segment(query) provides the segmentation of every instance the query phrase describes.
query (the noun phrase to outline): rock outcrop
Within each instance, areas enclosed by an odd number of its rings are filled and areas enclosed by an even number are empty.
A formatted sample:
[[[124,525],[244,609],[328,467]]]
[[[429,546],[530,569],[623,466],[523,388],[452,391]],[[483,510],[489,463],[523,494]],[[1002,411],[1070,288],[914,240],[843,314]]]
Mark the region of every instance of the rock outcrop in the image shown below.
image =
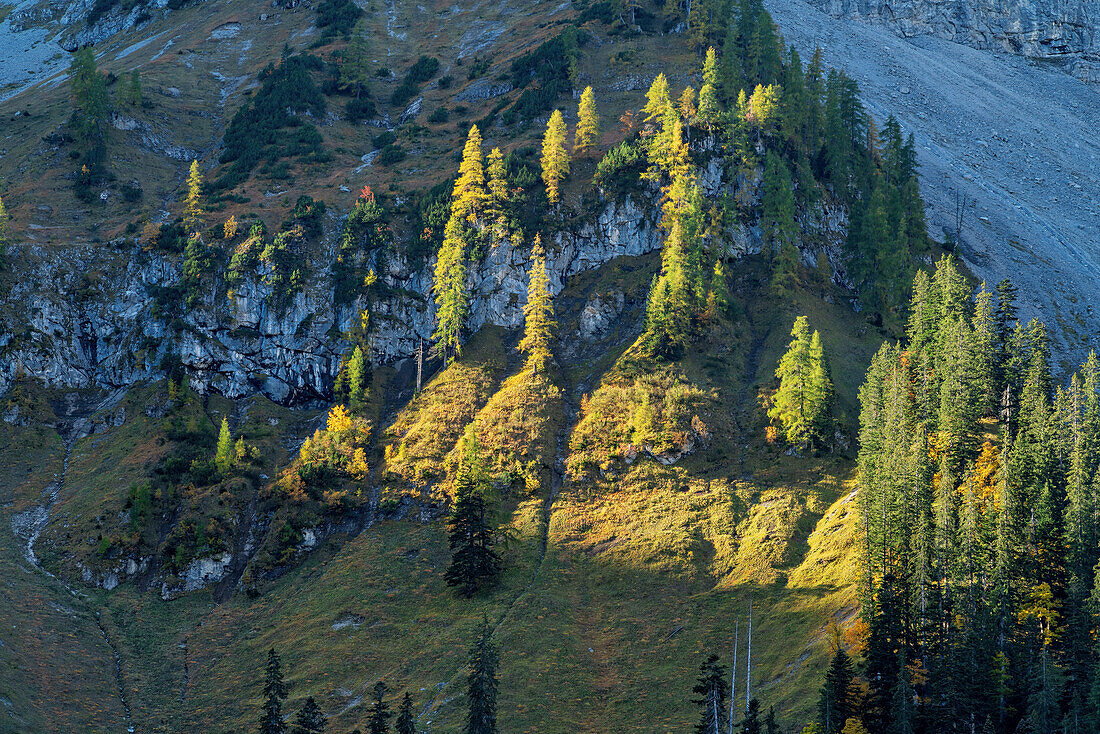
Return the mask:
[[[932,35],[975,47],[1059,62],[1071,73],[1087,81],[1100,82],[1100,4],[1092,0],[962,0],[958,2],[941,2],[937,0],[811,0],[812,4],[833,16],[859,18],[887,25],[903,36]]]
[[[235,398],[258,392],[286,405],[327,399],[346,344],[339,335],[352,327],[365,307],[371,312],[371,358],[377,364],[408,358],[433,331],[435,307],[430,296],[432,261],[413,267],[399,255],[373,260],[388,294],[371,302],[364,297],[350,304],[336,304],[331,270],[338,222],[330,217],[321,244],[309,254],[309,281],[282,307],[275,306],[262,269],[237,284],[229,296],[217,276],[210,277],[198,304],[187,309],[166,302],[163,295],[181,281],[179,256],[151,252],[128,240],[102,245],[51,247],[24,245],[10,250],[14,271],[0,342],[0,392],[20,373],[32,375],[55,387],[115,389],[157,376],[167,358],[179,358],[195,387]],[[624,255],[640,255],[659,248],[662,240],[649,208],[628,201],[608,206],[592,223],[556,236],[548,251],[548,269],[552,290],[559,292],[569,277]],[[518,328],[522,323],[530,248],[504,244],[494,248],[470,274],[472,331],[488,324]]]

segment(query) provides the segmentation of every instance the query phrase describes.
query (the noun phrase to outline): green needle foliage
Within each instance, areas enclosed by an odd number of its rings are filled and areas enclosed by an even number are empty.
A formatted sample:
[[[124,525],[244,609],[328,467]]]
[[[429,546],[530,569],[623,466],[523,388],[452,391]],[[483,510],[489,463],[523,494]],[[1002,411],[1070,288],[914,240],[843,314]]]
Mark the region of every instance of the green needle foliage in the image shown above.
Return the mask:
[[[815,330],[811,336],[806,317],[801,316],[796,319],[791,332],[793,338],[775,373],[780,382],[779,388],[772,400],[772,406],[768,411],[768,417],[781,423],[787,442],[796,446],[803,446],[826,439],[827,420],[833,394],[832,384],[828,374],[819,333]]]

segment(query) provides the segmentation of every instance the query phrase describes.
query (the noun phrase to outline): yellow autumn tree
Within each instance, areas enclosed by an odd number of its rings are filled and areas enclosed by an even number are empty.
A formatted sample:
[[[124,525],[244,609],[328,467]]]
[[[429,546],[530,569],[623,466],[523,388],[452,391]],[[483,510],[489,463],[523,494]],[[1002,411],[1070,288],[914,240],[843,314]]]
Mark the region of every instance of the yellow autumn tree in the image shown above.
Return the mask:
[[[475,220],[486,198],[484,165],[482,155],[482,138],[478,128],[475,124],[470,130],[464,147],[462,160],[452,194],[452,215],[471,222]]]
[[[527,365],[536,373],[541,369],[545,369],[552,355],[551,349],[552,331],[555,326],[553,305],[546,268],[546,259],[540,236],[536,235],[532,252],[527,301],[524,306],[525,324],[525,334],[517,348],[527,355]]]
[[[588,155],[599,138],[599,120],[594,93],[591,86],[587,86],[581,96],[578,111],[578,120],[575,132],[573,152],[574,156]]]
[[[184,227],[189,234],[196,234],[201,226],[204,214],[201,202],[201,190],[203,182],[202,176],[196,160],[192,160],[187,181],[187,190],[184,211]]]
[[[555,110],[549,120],[543,142],[541,163],[543,180],[547,188],[547,195],[550,202],[554,204],[558,203],[560,199],[560,184],[569,173],[570,165],[570,159],[566,147],[566,125],[560,110]]]

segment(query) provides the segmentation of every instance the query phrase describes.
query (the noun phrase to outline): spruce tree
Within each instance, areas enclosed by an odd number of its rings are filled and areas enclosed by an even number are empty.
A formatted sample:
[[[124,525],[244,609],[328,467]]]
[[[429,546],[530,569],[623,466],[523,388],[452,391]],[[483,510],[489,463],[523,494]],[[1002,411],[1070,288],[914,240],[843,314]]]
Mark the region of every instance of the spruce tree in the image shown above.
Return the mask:
[[[781,730],[776,716],[774,706],[769,706],[768,712],[764,721],[764,730],[765,734],[781,734]]]
[[[385,699],[387,687],[383,681],[378,681],[373,688],[373,700],[368,713],[368,734],[387,734],[389,730],[389,719],[393,716]]]
[[[259,734],[287,734],[287,729],[282,712],[282,706],[287,696],[287,688],[282,675],[280,658],[273,648],[268,653],[263,691],[264,699],[262,713],[259,725]]]
[[[527,299],[523,309],[525,318],[525,333],[518,346],[519,350],[527,355],[527,365],[536,375],[540,370],[545,371],[552,356],[551,347],[553,330],[555,326],[553,304],[546,268],[545,252],[542,247],[540,235],[536,235],[532,253]]]
[[[215,466],[219,474],[223,477],[227,476],[233,467],[235,455],[233,442],[227,417],[223,417],[220,428],[215,457]]]
[[[599,140],[599,120],[594,93],[591,86],[586,86],[580,98],[578,110],[578,119],[575,131],[573,153],[574,157],[580,157],[590,155],[594,146]]]
[[[699,697],[692,701],[700,707],[700,719],[695,728],[696,734],[726,734],[726,730],[728,714],[727,703],[728,686],[725,679],[725,668],[719,662],[718,656],[711,654],[701,666],[697,681],[692,690]]]
[[[850,657],[838,641],[820,693],[818,708],[818,722],[825,734],[841,730],[845,721],[854,711],[852,683],[854,670]]]
[[[746,708],[744,717],[739,724],[738,729],[739,734],[762,734],[762,729],[759,708],[759,702],[757,698],[753,697]]]
[[[718,83],[717,74],[717,57],[714,47],[709,47],[704,60],[703,71],[703,83],[700,89],[697,114],[698,118],[706,127],[708,131],[712,131],[719,121],[721,113],[717,87]]]
[[[201,201],[203,179],[196,160],[192,160],[186,185],[187,189],[183,220],[185,231],[193,235],[198,233],[202,225],[204,214]]]
[[[445,575],[447,584],[457,588],[467,599],[495,580],[501,569],[501,560],[493,548],[494,540],[486,506],[485,494],[487,487],[484,465],[476,438],[470,431],[464,438],[459,462],[454,481],[454,505],[448,521],[448,536],[452,559]]]
[[[291,730],[291,734],[323,734],[327,725],[327,718],[321,710],[314,697],[309,695],[297,716],[294,725]]]
[[[463,734],[496,734],[497,715],[498,667],[499,662],[496,650],[492,640],[492,632],[487,620],[483,620],[478,637],[470,653],[469,662],[470,671],[467,678],[468,715]]]
[[[561,183],[569,173],[570,165],[569,155],[566,149],[566,125],[560,110],[554,110],[549,120],[543,140],[541,163],[543,180],[546,186],[548,200],[553,204],[557,204],[560,199],[560,187]]]
[[[397,716],[395,723],[395,734],[417,734],[415,724],[412,701],[410,694],[405,691]]]

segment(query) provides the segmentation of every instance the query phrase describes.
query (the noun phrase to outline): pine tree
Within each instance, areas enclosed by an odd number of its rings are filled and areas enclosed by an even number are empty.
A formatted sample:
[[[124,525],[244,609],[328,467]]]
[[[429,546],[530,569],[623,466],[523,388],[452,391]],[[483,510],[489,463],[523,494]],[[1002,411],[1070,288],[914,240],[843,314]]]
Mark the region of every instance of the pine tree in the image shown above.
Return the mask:
[[[548,200],[553,204],[558,203],[560,198],[560,184],[568,174],[570,169],[569,155],[566,149],[566,125],[560,110],[554,110],[549,120],[543,140],[541,161],[542,171],[542,177],[547,189]]]
[[[187,191],[185,201],[183,222],[185,230],[190,234],[197,234],[201,227],[204,215],[201,200],[203,179],[196,160],[192,160],[187,181]]]
[[[287,688],[282,675],[280,658],[272,647],[268,654],[263,692],[264,698],[263,711],[259,725],[259,734],[287,734],[287,729],[282,712],[282,706],[287,696]]]
[[[470,671],[467,680],[468,716],[464,734],[496,734],[498,677],[497,672],[499,661],[492,640],[492,632],[487,620],[483,620],[478,637],[470,653],[469,662]]]
[[[553,305],[546,268],[545,252],[542,247],[540,235],[536,235],[532,253],[532,260],[530,269],[527,301],[524,306],[525,326],[524,336],[518,346],[519,350],[527,355],[527,364],[536,375],[540,370],[545,371],[552,356],[551,347],[553,330],[555,326]]]
[[[694,729],[699,734],[726,734],[727,718],[727,701],[728,686],[725,680],[725,669],[719,662],[718,656],[711,654],[701,666],[696,685],[691,689],[699,697],[693,700],[700,708],[700,720]]]
[[[223,477],[227,476],[233,467],[235,454],[231,433],[227,418],[223,417],[216,449],[215,460],[215,465],[220,475]]]
[[[591,154],[593,147],[599,140],[600,135],[599,128],[599,120],[594,93],[591,86],[586,86],[580,98],[578,110],[578,119],[575,131],[573,153],[574,157],[586,156]]]
[[[811,337],[806,317],[801,316],[796,319],[791,332],[793,338],[775,373],[780,382],[779,388],[773,399],[773,404],[768,413],[769,418],[780,421],[788,442],[794,445],[803,445],[824,438],[821,432],[822,422],[827,414],[832,391],[831,381],[827,375],[819,336],[816,331]]]
[[[721,113],[717,87],[718,83],[717,74],[717,57],[714,47],[709,47],[706,53],[703,69],[703,83],[699,92],[699,97],[697,115],[706,127],[708,131],[712,131],[719,121]]]
[[[445,363],[458,356],[461,349],[461,336],[469,309],[465,244],[461,231],[461,220],[453,215],[447,223],[443,242],[439,251],[434,273],[433,289],[436,307],[436,329],[432,336],[442,350]]]
[[[314,697],[309,696],[298,714],[294,725],[291,730],[291,734],[323,734],[327,725],[327,718],[321,710]]]
[[[374,697],[368,713],[368,734],[387,734],[389,730],[389,719],[393,716],[384,698],[388,688],[383,681],[378,681],[373,688]]]
[[[405,691],[397,716],[395,724],[395,734],[417,734],[415,724],[415,718],[413,712],[413,706],[411,697],[409,693]]]
[[[456,587],[467,598],[471,597],[486,585],[492,583],[500,573],[501,560],[493,548],[494,540],[487,512],[485,494],[487,486],[483,461],[476,438],[471,432],[464,437],[461,456],[454,480],[454,505],[448,521],[448,536],[452,559],[444,577],[448,585]]]

